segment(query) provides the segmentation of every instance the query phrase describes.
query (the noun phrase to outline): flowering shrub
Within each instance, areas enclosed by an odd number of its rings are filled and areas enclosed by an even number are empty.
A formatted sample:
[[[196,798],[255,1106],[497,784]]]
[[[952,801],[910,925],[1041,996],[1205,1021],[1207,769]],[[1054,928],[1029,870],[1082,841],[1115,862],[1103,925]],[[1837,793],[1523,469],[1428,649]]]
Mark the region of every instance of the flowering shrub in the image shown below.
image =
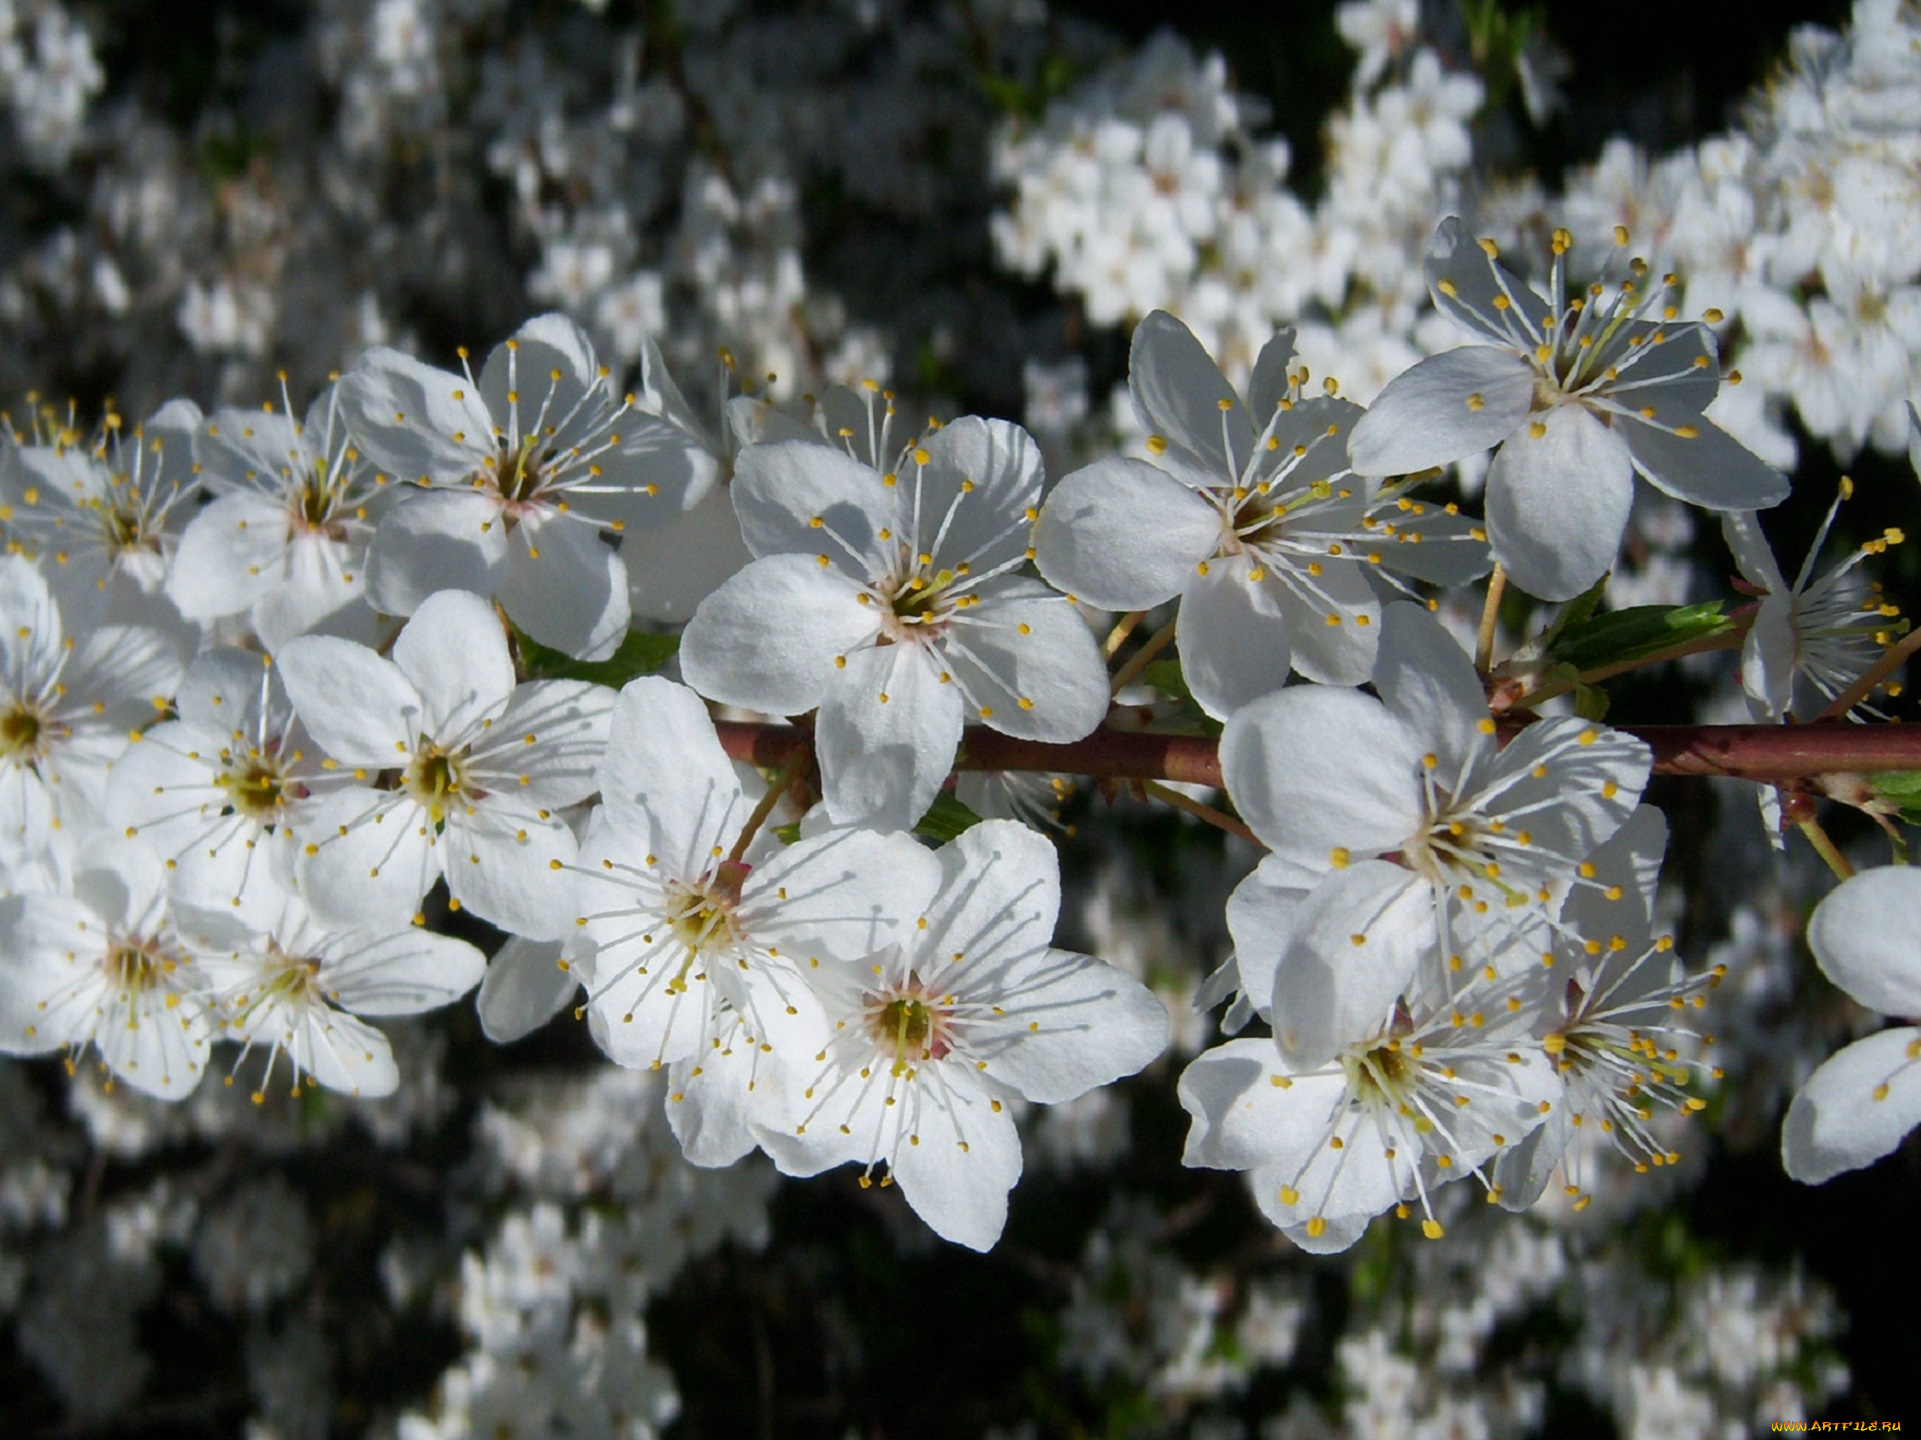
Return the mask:
[[[1335,17],[1358,60],[1316,200],[1296,193],[1261,109],[1171,34],[1135,50],[1036,5],[650,8],[392,0],[326,6],[242,60],[265,128],[222,101],[192,144],[99,68],[106,18],[46,0],[0,8],[1,158],[73,207],[6,232],[0,298],[27,393],[0,446],[0,1056],[0,1291],[27,1425],[245,1424],[255,1436],[637,1435],[738,1430],[743,1412],[690,1378],[752,1333],[758,1424],[884,1425],[862,1382],[927,1343],[925,1313],[999,1341],[1025,1303],[1030,1362],[1076,1387],[1067,1402],[987,1386],[924,1432],[1066,1433],[1096,1413],[1114,1434],[1533,1433],[1583,1404],[1632,1433],[1727,1433],[1876,1399],[1838,1357],[1839,1279],[1717,1255],[1673,1216],[1716,1183],[1706,1153],[1768,1137],[1796,1182],[1893,1164],[1921,1115],[1914,893],[1905,868],[1921,744],[1891,723],[1909,653],[1898,523],[1858,529],[1818,452],[1913,496],[1921,17],[1863,0],[1844,34],[1805,30],[1738,128],[1654,159],[1622,140],[1550,192],[1487,163],[1489,135],[1557,106],[1553,43],[1528,17],[1352,0]],[[1058,314],[1129,339],[1109,414],[1092,403],[1088,354],[1035,356],[1003,313],[1029,423],[960,411],[987,318],[942,303],[942,217],[971,205],[998,264],[1039,282]],[[893,279],[844,296],[806,275],[812,185],[915,236],[900,261],[935,312],[913,379],[887,377],[912,330]],[[767,1325],[785,1304],[819,1312],[782,1341],[836,1377],[821,1407],[780,1392]],[[955,1306],[984,1265],[1012,1251],[1050,1300]],[[1814,490],[1837,492],[1791,585],[1768,541]],[[135,1325],[160,1309],[235,1353],[149,1360]],[[706,1285],[758,1296],[749,1327],[673,1332]],[[140,405],[49,400],[30,366],[63,378],[106,368]],[[479,367],[424,318],[457,299],[462,326],[499,322]],[[898,1332],[856,1318],[863,1284],[899,1292]],[[292,61],[337,117],[267,93]],[[418,1319],[438,1338],[392,1359],[371,1353]],[[941,1307],[899,1279],[906,1263],[943,1278]],[[1709,781],[1760,796],[1709,818]],[[867,63],[918,82],[882,99]]]

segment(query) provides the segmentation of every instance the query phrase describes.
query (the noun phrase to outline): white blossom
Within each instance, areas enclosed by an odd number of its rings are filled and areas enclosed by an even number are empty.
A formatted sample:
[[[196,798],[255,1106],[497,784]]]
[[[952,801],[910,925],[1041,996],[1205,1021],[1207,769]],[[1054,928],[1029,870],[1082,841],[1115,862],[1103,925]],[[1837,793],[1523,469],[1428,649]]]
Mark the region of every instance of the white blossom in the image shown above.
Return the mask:
[[[1014,821],[983,821],[939,851],[940,889],[920,919],[895,942],[859,961],[833,961],[812,974],[832,1034],[812,1064],[794,1067],[812,1080],[784,1097],[788,1123],[755,1127],[762,1143],[785,1173],[807,1175],[844,1163],[862,1164],[864,1183],[878,1163],[923,1220],[944,1237],[982,1251],[994,1245],[1005,1223],[1007,1195],[1021,1171],[1020,1143],[1006,1103],[1015,1096],[1042,1104],[1063,1102],[1144,1067],[1166,1044],[1166,1012],[1150,991],[1111,966],[1050,945],[1060,899],[1058,865],[1051,844]]]
[[[433,881],[444,875],[454,901],[504,929],[537,940],[563,935],[569,916],[554,873],[574,860],[576,840],[557,811],[591,795],[614,695],[604,687],[560,679],[516,684],[507,644],[491,605],[468,593],[448,590],[424,600],[394,643],[391,660],[353,642],[326,636],[305,636],[285,646],[277,661],[295,712],[326,754],[356,780],[297,817],[302,851],[296,871],[302,894],[318,915],[337,925],[410,918]]]

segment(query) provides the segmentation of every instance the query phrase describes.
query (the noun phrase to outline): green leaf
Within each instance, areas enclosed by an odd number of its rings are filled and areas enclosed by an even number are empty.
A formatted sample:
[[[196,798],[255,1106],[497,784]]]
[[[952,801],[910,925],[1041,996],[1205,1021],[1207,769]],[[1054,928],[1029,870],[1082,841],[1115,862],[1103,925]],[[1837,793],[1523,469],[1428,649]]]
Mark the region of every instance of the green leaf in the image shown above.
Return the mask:
[[[1141,673],[1142,680],[1148,685],[1175,699],[1187,701],[1193,698],[1178,659],[1164,659],[1150,662]]]
[[[1585,623],[1593,616],[1605,592],[1610,576],[1605,573],[1592,587],[1562,606],[1549,632],[1551,638],[1556,639],[1570,627]]]
[[[680,637],[629,631],[612,657],[601,661],[578,660],[558,650],[543,645],[516,629],[515,634],[522,664],[529,679],[574,679],[620,688],[633,679],[658,672],[677,651]]]
[[[1733,627],[1718,600],[1682,607],[1640,606],[1589,617],[1564,626],[1553,641],[1548,654],[1549,663],[1570,665],[1582,675],[1608,667],[1624,665],[1727,633]]]
[[[942,791],[926,814],[915,827],[915,833],[943,843],[950,841],[974,825],[980,823],[981,817],[947,791]]]
[[[1889,808],[1898,813],[1903,822],[1912,825],[1921,825],[1921,771],[1877,773],[1868,777],[1868,782],[1878,796],[1888,802]]]

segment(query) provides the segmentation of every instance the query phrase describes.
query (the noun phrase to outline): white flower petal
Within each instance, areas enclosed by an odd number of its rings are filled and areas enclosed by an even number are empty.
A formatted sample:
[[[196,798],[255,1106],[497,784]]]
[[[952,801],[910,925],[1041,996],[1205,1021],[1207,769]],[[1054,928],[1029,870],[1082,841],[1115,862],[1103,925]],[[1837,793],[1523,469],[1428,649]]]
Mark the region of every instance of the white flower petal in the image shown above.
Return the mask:
[[[1772,507],[1786,498],[1790,489],[1789,477],[1765,463],[1708,419],[1682,416],[1687,435],[1642,422],[1636,415],[1616,415],[1615,428],[1632,456],[1634,467],[1657,488],[1682,501],[1716,511],[1751,511]]]
[[[1757,512],[1749,511],[1733,511],[1722,514],[1722,531],[1742,578],[1773,595],[1786,596],[1791,588],[1783,573],[1760,525]]]
[[[62,649],[63,627],[46,582],[37,566],[21,554],[0,555],[0,630],[0,671],[9,686],[35,684],[59,662]]]
[[[556,873],[574,865],[578,847],[573,833],[562,820],[499,796],[468,806],[454,806],[440,838],[441,860],[451,896],[467,909],[502,930],[536,940],[561,939],[574,928],[574,909],[565,876]]]
[[[62,1005],[59,992],[79,989],[72,982],[74,963],[67,960],[76,933],[99,923],[88,907],[69,897],[57,895],[11,895],[0,900],[0,1054],[36,1055],[85,1040],[86,1031],[75,1029],[87,1020],[81,1006],[69,1001]]]
[[[917,645],[901,644],[858,651],[835,677],[819,707],[815,734],[826,809],[837,824],[858,824],[880,829],[908,830],[926,813],[952,766],[962,732],[962,703],[957,685],[941,683],[933,659]]]
[[[1040,503],[1044,464],[1038,447],[1025,430],[1009,421],[962,415],[927,438],[924,447],[931,460],[920,476],[923,536],[929,539],[944,530],[935,562],[948,569],[965,562],[976,573],[1023,558],[1031,529],[1024,514]]]
[[[1316,683],[1332,685],[1358,685],[1365,682],[1373,669],[1379,642],[1381,603],[1361,561],[1330,558],[1322,564],[1322,573],[1307,583],[1299,574],[1270,573],[1265,584],[1275,594],[1293,645],[1291,664],[1295,672]]]
[[[93,713],[114,730],[122,732],[154,718],[165,700],[174,695],[185,673],[186,660],[177,639],[155,628],[134,625],[105,625],[81,636],[61,677],[69,697],[84,697],[97,708]]]
[[[1389,571],[1444,588],[1466,585],[1487,575],[1493,563],[1484,523],[1465,514],[1449,514],[1446,507],[1425,501],[1416,503],[1419,513],[1409,514],[1385,507],[1374,512],[1394,527],[1394,542],[1381,546],[1382,566]]]
[[[1823,1063],[1796,1094],[1783,1125],[1782,1156],[1787,1174],[1803,1183],[1820,1184],[1840,1173],[1864,1167],[1892,1152],[1921,1121],[1921,1029],[1897,1026],[1851,1044]]]
[[[1921,1019],[1921,872],[1907,867],[1885,866],[1862,872],[1835,889],[1816,907],[1808,925],[1808,942],[1826,977],[1863,1005],[1877,1012],[1907,1019]]]
[[[620,555],[627,572],[632,616],[669,624],[686,624],[700,603],[753,560],[742,539],[729,488],[718,486],[684,514],[646,531],[629,530],[622,538]]]
[[[555,448],[566,449],[578,442],[582,428],[591,426],[609,409],[614,398],[587,334],[573,321],[560,313],[548,313],[527,320],[510,339],[492,348],[478,381],[482,400],[495,421],[520,437],[552,431]],[[518,415],[518,426],[510,425],[510,416]]]
[[[1445,218],[1430,241],[1424,257],[1424,272],[1437,309],[1450,319],[1501,347],[1530,348],[1540,332],[1517,328],[1513,306],[1520,305],[1529,311],[1528,321],[1534,326],[1549,313],[1547,302],[1505,268],[1481,243],[1467,234],[1458,216]]]
[[[940,885],[942,866],[933,854],[906,835],[859,829],[834,829],[781,847],[754,868],[743,889],[739,914],[748,932],[760,943],[772,943],[799,966],[830,958],[853,962],[894,942],[901,929],[926,912]]]
[[[1417,966],[1432,953],[1436,940],[1433,893],[1424,878],[1386,861],[1362,861],[1324,878],[1296,913],[1290,939],[1275,976],[1271,1014],[1280,1053],[1296,1071],[1314,1070],[1329,1063],[1345,1046],[1385,1030],[1397,1000],[1411,983]]]
[[[364,602],[366,588],[364,554],[357,558],[349,547],[315,532],[296,536],[285,553],[285,568],[283,580],[253,605],[252,617],[255,630],[270,652],[301,635],[321,630],[357,639],[369,639],[373,633],[374,612]]]
[[[514,670],[504,634],[491,604],[465,591],[444,591],[428,598],[415,612],[392,646],[393,663],[420,694],[424,712],[420,723],[428,736],[444,744],[467,737],[487,718],[501,714],[514,691]]]
[[[986,1061],[985,1074],[1034,1102],[1050,1104],[1063,1102],[1143,1069],[1162,1053],[1168,1041],[1168,1012],[1158,997],[1131,976],[1089,956],[1050,947],[991,967],[963,961],[971,982],[997,995],[1003,1015],[982,1017],[969,1026],[969,1048]]]
[[[1178,619],[1183,679],[1206,713],[1223,720],[1285,684],[1293,657],[1290,628],[1281,611],[1279,595],[1249,577],[1251,567],[1245,556],[1211,563],[1207,575],[1194,577],[1183,596]]]
[[[1492,1173],[1498,1205],[1512,1213],[1524,1213],[1539,1201],[1573,1137],[1569,1108],[1563,1104],[1552,1108],[1542,1123],[1498,1155]]]
[[[321,748],[345,765],[392,767],[410,753],[425,718],[425,706],[419,692],[394,663],[357,644],[333,637],[309,636],[290,641],[275,660],[292,707]]]
[[[337,386],[341,419],[371,460],[397,480],[425,483],[452,483],[463,479],[494,451],[493,421],[474,386],[461,377],[436,369],[386,346],[366,352]]]
[[[685,988],[668,989],[657,973],[643,974],[636,968],[633,953],[610,954],[604,949],[580,963],[590,996],[588,1016],[593,1037],[610,1059],[626,1068],[650,1068],[694,1056],[708,1045],[708,1006],[716,1003],[712,987],[703,973],[689,974]]]
[[[562,964],[565,941],[541,942],[512,936],[489,961],[475,1002],[483,1031],[494,1044],[509,1044],[539,1029],[572,1000],[580,989],[580,978],[571,964]]]
[[[1659,420],[1672,424],[1698,417],[1713,402],[1721,386],[1718,350],[1711,330],[1699,323],[1676,325],[1639,320],[1625,324],[1615,343],[1631,347],[1617,364],[1615,376],[1605,389],[1610,398],[1635,409],[1653,408]]]
[[[1460,774],[1494,748],[1494,740],[1480,728],[1489,715],[1486,695],[1472,661],[1451,635],[1423,605],[1404,603],[1389,606],[1383,615],[1381,640],[1373,677],[1375,687],[1390,712],[1428,741],[1439,762],[1437,770],[1450,775]]]
[[[1508,350],[1472,344],[1423,359],[1387,385],[1349,435],[1349,458],[1354,471],[1362,476],[1409,474],[1462,459],[1498,444],[1526,421],[1534,396],[1535,372],[1526,360]]]
[[[459,590],[490,597],[506,575],[509,547],[507,528],[497,501],[479,492],[449,490],[406,493],[381,519],[366,556],[367,592],[377,608],[387,614],[410,615],[432,594],[445,590]]]
[[[398,1089],[399,1075],[389,1042],[379,1029],[352,1015],[321,1004],[305,1005],[277,1035],[263,1034],[258,1039],[278,1038],[297,1068],[323,1087],[362,1098],[379,1098]]]
[[[707,441],[667,418],[628,409],[611,422],[620,442],[599,454],[599,473],[588,487],[573,489],[568,497],[577,510],[602,524],[631,533],[658,529],[696,506],[714,490],[721,463]]]
[[[194,434],[192,447],[202,483],[218,495],[240,493],[273,494],[290,478],[312,463],[311,453],[297,434],[293,417],[276,411],[249,410],[227,407],[216,411]]]
[[[468,942],[411,926],[398,931],[352,931],[328,939],[323,978],[330,998],[341,1007],[363,1016],[413,1015],[452,1003],[479,984],[488,964],[480,951]]]
[[[755,1148],[757,1140],[749,1119],[757,1111],[757,1094],[762,1088],[783,1089],[794,1084],[775,1055],[763,1053],[738,1028],[732,1036],[696,1055],[675,1062],[670,1070],[666,1106],[667,1118],[689,1164],[717,1168],[733,1164]]]
[[[1486,782],[1491,797],[1477,806],[1483,813],[1529,835],[1528,860],[1510,853],[1509,867],[1517,876],[1531,872],[1540,879],[1579,862],[1615,833],[1634,810],[1645,787],[1653,758],[1646,743],[1633,736],[1569,716],[1547,718],[1525,728],[1497,757]]]
[[[895,527],[900,491],[912,485],[912,474],[903,474],[891,488],[877,471],[839,451],[807,442],[792,441],[748,447],[739,457],[731,490],[745,543],[754,556],[827,553],[832,563],[863,579],[880,577],[890,565],[890,548],[877,537],[880,529]]]
[[[1149,431],[1167,442],[1161,458],[1171,469],[1185,470],[1194,483],[1232,484],[1245,470],[1257,424],[1264,424],[1267,416],[1253,417],[1190,330],[1170,313],[1156,309],[1137,325],[1130,347],[1129,390],[1137,416]]]
[[[1234,958],[1238,987],[1249,1005],[1265,1016],[1274,992],[1274,974],[1289,944],[1299,907],[1322,876],[1299,868],[1281,857],[1269,854],[1230,894],[1224,915],[1235,946]]]
[[[1197,493],[1154,466],[1137,459],[1108,458],[1064,476],[1048,498],[1034,531],[1035,565],[1050,584],[1093,606],[1120,611],[1151,608],[1179,594],[1195,575],[1195,566],[1215,552],[1222,534],[1222,516]]]
[[[984,1099],[965,1094],[955,1086],[920,1098],[916,1123],[902,1126],[906,1133],[893,1160],[893,1177],[904,1198],[926,1224],[944,1239],[983,1252],[991,1249],[1004,1230],[1009,1193],[1021,1176],[1021,1144],[1010,1113],[994,1111]]]
[[[939,893],[927,915],[929,924],[918,945],[919,951],[939,958],[961,952],[973,966],[1039,953],[1051,944],[1060,906],[1059,858],[1049,840],[1016,821],[991,820],[972,826],[937,852],[942,878]]]
[[[441,872],[440,850],[426,810],[406,795],[353,787],[330,794],[302,818],[295,834],[305,843],[296,868],[300,891],[308,906],[323,923],[345,927],[410,920],[420,900]]]
[[[1090,734],[1106,715],[1110,700],[1108,674],[1097,643],[1076,608],[1038,582],[1018,577],[1005,577],[980,593],[980,602],[956,613],[934,648],[946,662],[974,708],[967,718],[1014,737],[1048,743],[1068,743]]]
[[[1592,885],[1570,886],[1561,906],[1560,920],[1581,937],[1600,937],[1624,934],[1631,937],[1629,949],[1646,946],[1660,868],[1667,846],[1668,828],[1662,812],[1654,806],[1639,805],[1615,833],[1588,855],[1585,864],[1593,868]],[[1649,987],[1664,988],[1667,979],[1658,966],[1642,966]],[[1609,898],[1618,885],[1620,898]]]
[[[1277,853],[1319,873],[1328,869],[1331,849],[1341,847],[1357,858],[1398,850],[1415,829],[1422,813],[1418,775],[1422,748],[1419,740],[1377,700],[1354,691],[1324,687],[1293,687],[1258,700],[1229,719],[1220,747],[1227,789],[1250,826]]]
[[[588,526],[557,515],[537,525],[531,519],[518,526],[509,538],[509,559],[495,595],[515,624],[535,640],[577,658],[597,661],[611,656],[625,636],[630,618],[627,573],[621,558]]]
[[[817,707],[836,672],[835,660],[865,647],[880,629],[876,606],[859,604],[860,585],[837,569],[819,565],[812,556],[778,555],[754,562],[721,586],[699,606],[683,635],[679,658],[685,681],[706,697],[768,713],[792,716]]]
[[[690,689],[658,677],[642,677],[627,684],[614,705],[599,783],[607,816],[625,830],[645,837],[670,876],[695,877],[709,869],[711,849],[731,847],[753,803],[744,799],[734,766],[722,749],[705,706]]]
[[[1786,717],[1792,704],[1794,675],[1799,658],[1800,644],[1795,623],[1796,597],[1778,565],[1754,512],[1740,511],[1722,515],[1722,530],[1742,577],[1768,592],[1761,597],[1743,644],[1740,672],[1741,685],[1750,702],[1750,711],[1759,720],[1774,721]]]
[[[1241,1038],[1207,1050],[1188,1065],[1178,1084],[1179,1101],[1193,1119],[1182,1159],[1190,1167],[1241,1170],[1272,1164],[1296,1168],[1325,1140],[1334,1108],[1345,1099],[1346,1083],[1340,1072],[1299,1076],[1283,1063],[1271,1040]]]
[[[1563,405],[1544,413],[1510,437],[1494,458],[1486,482],[1487,525],[1494,555],[1517,586],[1538,599],[1556,601],[1570,599],[1586,590],[1613,565],[1628,518],[1633,492],[1631,459],[1621,439],[1578,405]]]
[[[284,580],[288,550],[288,527],[285,512],[260,494],[238,490],[215,500],[195,514],[182,535],[165,583],[167,595],[188,619],[203,620],[242,613]]]
[[[1264,427],[1271,414],[1289,394],[1291,387],[1289,373],[1294,367],[1297,333],[1293,326],[1279,328],[1262,346],[1251,373],[1247,397],[1250,417],[1257,428]]]
[[[475,743],[471,756],[472,777],[481,790],[498,790],[533,806],[555,809],[585,801],[598,787],[598,775],[607,748],[610,720],[617,698],[611,688],[580,681],[552,680],[528,682],[516,687],[484,738]]]

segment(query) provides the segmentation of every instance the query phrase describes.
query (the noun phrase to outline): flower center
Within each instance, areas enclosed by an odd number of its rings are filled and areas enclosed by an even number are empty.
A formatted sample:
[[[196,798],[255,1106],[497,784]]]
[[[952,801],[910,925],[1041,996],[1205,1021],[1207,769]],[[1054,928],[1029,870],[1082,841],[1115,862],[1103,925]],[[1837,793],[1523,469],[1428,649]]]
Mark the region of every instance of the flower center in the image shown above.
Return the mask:
[[[102,966],[110,983],[123,995],[136,996],[162,983],[163,977],[174,969],[177,962],[150,940],[129,940],[116,942],[109,948]]]
[[[918,980],[910,978],[907,992],[864,996],[865,1026],[878,1051],[892,1055],[894,1075],[903,1075],[912,1065],[945,1057],[952,1050],[948,1012],[938,1001],[920,992]]]
[[[17,704],[0,718],[0,758],[30,763],[43,756],[42,738],[45,726],[41,716],[35,711],[21,704]]]
[[[258,999],[263,1003],[306,1004],[322,998],[318,977],[320,962],[316,959],[292,956],[281,950],[276,942],[269,941],[267,966]]]
[[[1404,1107],[1409,1096],[1421,1083],[1421,1066],[1397,1038],[1391,1038],[1364,1049],[1358,1048],[1342,1056],[1350,1094],[1367,1107],[1383,1105],[1399,1110]]]
[[[1495,829],[1482,817],[1471,814],[1457,817],[1444,809],[1433,814],[1408,842],[1403,851],[1404,858],[1415,871],[1436,884],[1447,884],[1470,876],[1493,878],[1499,875],[1499,865],[1491,859],[1487,843]]]
[[[291,496],[290,516],[296,529],[322,533],[335,540],[344,538],[344,528],[339,518],[346,496],[347,484],[335,484],[327,459],[317,457],[305,481]]]
[[[402,776],[402,787],[427,810],[437,825],[444,821],[448,801],[466,790],[464,752],[445,752],[424,738],[417,747],[413,759]]]
[[[216,783],[226,794],[233,810],[258,824],[269,825],[278,819],[283,801],[285,779],[277,765],[263,758],[253,758],[241,767],[224,771],[217,777]]]
[[[693,883],[670,881],[665,907],[668,928],[693,957],[702,957],[739,946],[743,937],[735,913],[748,867],[738,862],[724,862],[715,874]]]
[[[478,483],[490,484],[510,506],[526,505],[536,499],[545,484],[544,466],[552,454],[538,450],[539,436],[530,434],[516,448],[503,439],[496,455],[484,462],[483,469],[486,473]]]

